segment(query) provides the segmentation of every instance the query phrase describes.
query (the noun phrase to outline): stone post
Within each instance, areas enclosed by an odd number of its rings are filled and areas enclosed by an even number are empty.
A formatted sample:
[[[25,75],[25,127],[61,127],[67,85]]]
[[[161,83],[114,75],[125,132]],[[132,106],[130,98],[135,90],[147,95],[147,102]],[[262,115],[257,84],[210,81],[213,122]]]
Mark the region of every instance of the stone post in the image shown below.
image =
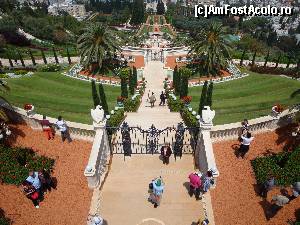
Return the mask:
[[[108,137],[106,130],[106,121],[102,107],[98,105],[95,109],[91,109],[91,115],[93,119],[93,123],[94,129],[96,133],[94,139],[92,148],[89,159],[88,164],[85,169],[84,174],[86,176],[88,183],[88,187],[91,189],[95,189],[100,185],[102,176],[106,169],[107,163],[107,159],[110,152]]]
[[[214,110],[210,110],[210,106],[205,106],[203,110],[202,111],[202,118],[200,118],[199,123],[200,123],[200,127],[198,139],[198,143],[196,151],[196,161],[201,172],[201,173],[205,174],[207,171],[211,170],[215,179],[219,176],[219,172],[216,165],[213,150],[212,142],[210,134],[213,125],[212,121],[215,115],[215,111]]]

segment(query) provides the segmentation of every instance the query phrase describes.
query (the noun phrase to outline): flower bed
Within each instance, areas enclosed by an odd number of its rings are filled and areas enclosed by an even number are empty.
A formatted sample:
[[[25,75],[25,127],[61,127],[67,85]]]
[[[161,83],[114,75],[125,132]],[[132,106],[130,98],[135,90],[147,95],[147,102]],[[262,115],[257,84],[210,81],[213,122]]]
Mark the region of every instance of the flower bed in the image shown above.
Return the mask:
[[[295,182],[300,180],[300,149],[299,147],[292,152],[284,152],[277,154],[269,156],[263,157],[258,157],[251,161],[252,166],[256,177],[257,183],[264,183],[267,179],[269,174],[273,174],[275,177],[277,185],[285,185],[283,186],[289,185]]]
[[[0,146],[0,180],[5,183],[18,185],[24,181],[28,175],[30,170],[38,171],[44,169],[49,171],[53,168],[54,164],[54,159],[48,158],[44,156],[40,156],[35,153],[32,149],[26,148],[12,148],[5,146]]]
[[[39,66],[37,70],[40,72],[56,72],[61,70],[64,68],[61,65],[57,64],[46,64],[48,65]]]

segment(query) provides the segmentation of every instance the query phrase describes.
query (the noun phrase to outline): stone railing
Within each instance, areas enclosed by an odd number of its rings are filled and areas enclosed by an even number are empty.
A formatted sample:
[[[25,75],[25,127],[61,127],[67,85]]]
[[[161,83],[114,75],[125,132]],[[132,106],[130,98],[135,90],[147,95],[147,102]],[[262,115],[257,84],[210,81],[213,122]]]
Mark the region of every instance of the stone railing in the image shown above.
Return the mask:
[[[1,103],[1,105],[5,110],[8,116],[11,120],[15,122],[24,123],[24,122],[33,129],[43,130],[41,125],[40,122],[43,118],[44,117],[40,114],[34,114],[29,116],[26,111],[26,110],[16,107],[11,106],[7,105],[9,104]],[[85,124],[72,122],[70,121],[66,121],[66,122],[68,126],[70,135],[72,139],[79,139],[89,141],[93,142],[92,141],[94,140],[95,132],[92,125]],[[47,117],[47,120],[52,124],[56,124],[54,123],[58,120],[55,118]],[[57,135],[61,135],[59,131],[55,131]]]
[[[277,116],[266,116],[254,119],[248,121],[249,123],[249,131],[254,134],[263,132],[268,131],[272,131],[278,128],[286,125],[292,122],[293,118],[293,117],[298,110],[296,107],[295,109],[291,110],[286,110],[279,115]],[[237,139],[239,135],[240,135],[242,130],[242,126],[241,123],[237,122],[238,123],[233,123],[222,125],[218,125],[214,126],[211,130],[211,137],[213,142],[221,141],[226,140],[232,140]]]

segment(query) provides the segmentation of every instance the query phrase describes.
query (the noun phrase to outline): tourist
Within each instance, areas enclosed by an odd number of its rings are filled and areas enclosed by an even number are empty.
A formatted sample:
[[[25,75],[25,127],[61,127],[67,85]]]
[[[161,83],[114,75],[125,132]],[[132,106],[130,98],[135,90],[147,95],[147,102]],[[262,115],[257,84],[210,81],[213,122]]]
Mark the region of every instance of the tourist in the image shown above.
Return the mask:
[[[5,138],[11,135],[11,130],[10,132],[8,125],[4,122],[6,121],[0,120],[0,140],[5,140]]]
[[[151,108],[155,106],[154,105],[156,101],[156,99],[154,94],[152,91],[152,94],[149,99],[151,106]]]
[[[246,134],[244,133],[248,132],[249,128],[249,124],[247,119],[244,119],[242,123],[241,122],[242,126],[242,134]]]
[[[26,179],[26,181],[27,181],[40,193],[41,193],[41,189],[42,185],[40,180],[39,177],[39,173],[37,172],[31,171],[30,170],[29,175]]]
[[[189,196],[190,194],[191,198],[194,193],[196,198],[198,201],[200,198],[201,179],[202,174],[199,172],[193,172],[195,173],[191,173],[188,178],[189,178],[190,182]]]
[[[150,96],[151,92],[150,89],[147,94],[147,100],[146,100],[148,103],[150,98],[151,94]]]
[[[169,163],[169,159],[172,153],[172,151],[170,147],[170,144],[169,143],[165,144],[165,145],[161,147],[161,155],[163,159],[163,164],[164,164],[168,165]]]
[[[45,115],[43,115],[43,121],[42,119],[41,124],[43,131],[45,134],[48,140],[54,139],[53,131],[50,123],[49,120],[47,120]]]
[[[270,218],[276,215],[276,214],[283,206],[289,202],[289,200],[286,196],[280,195],[275,195],[277,196],[273,196],[271,201],[272,205],[271,204],[270,212],[268,213],[272,214],[267,217]]]
[[[159,105],[161,106],[162,104],[164,107],[165,103],[166,96],[163,92],[163,90],[160,95],[160,101]]]
[[[300,182],[295,182],[292,186],[292,192],[293,192],[292,196],[289,197],[290,201],[295,199],[296,198],[300,196]]]
[[[35,208],[39,208],[39,193],[34,187],[31,183],[26,180],[22,182],[22,190],[28,199],[30,199],[33,203],[35,207]]]
[[[56,125],[61,133],[61,137],[63,142],[66,140],[64,139],[67,139],[69,143],[73,140],[71,139],[67,126],[65,122],[60,115],[59,117],[58,115],[58,122],[57,120]]]
[[[162,197],[162,196],[164,189],[164,185],[163,181],[161,177],[157,178],[152,181],[152,192],[148,200],[154,204],[154,208],[157,208],[160,204]]]
[[[259,194],[260,194],[261,197],[266,198],[267,196],[268,191],[270,191],[275,185],[275,180],[274,176],[270,175],[266,181],[261,185],[261,189]]]
[[[205,177],[203,178],[203,182],[202,189],[203,193],[205,193],[209,190],[211,186],[214,182],[213,178],[213,174],[212,171],[207,171],[207,173]]]
[[[56,188],[54,184],[50,175],[50,173],[43,169],[44,170],[39,171],[39,178],[41,182],[43,191],[46,190],[51,191],[51,188]]]
[[[250,143],[253,141],[254,137],[252,137],[250,132],[246,132],[248,133],[241,135],[241,144],[239,150],[239,157],[240,155],[243,159],[245,155],[249,150]]]

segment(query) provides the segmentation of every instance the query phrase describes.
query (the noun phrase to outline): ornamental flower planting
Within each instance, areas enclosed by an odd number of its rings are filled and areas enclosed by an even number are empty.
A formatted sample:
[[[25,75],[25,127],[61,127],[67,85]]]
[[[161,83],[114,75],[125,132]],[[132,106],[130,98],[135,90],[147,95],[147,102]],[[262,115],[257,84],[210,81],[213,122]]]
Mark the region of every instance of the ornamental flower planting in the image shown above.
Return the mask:
[[[117,102],[124,102],[126,98],[122,96],[118,96],[117,98]]]
[[[284,109],[282,105],[278,104],[277,104],[272,107],[272,111],[277,112],[275,113],[279,113],[283,112]]]
[[[28,103],[24,105],[24,110],[29,111],[33,109],[33,105],[32,104],[28,104]]]
[[[192,96],[185,96],[180,99],[186,104],[190,104],[190,103],[192,100]]]

